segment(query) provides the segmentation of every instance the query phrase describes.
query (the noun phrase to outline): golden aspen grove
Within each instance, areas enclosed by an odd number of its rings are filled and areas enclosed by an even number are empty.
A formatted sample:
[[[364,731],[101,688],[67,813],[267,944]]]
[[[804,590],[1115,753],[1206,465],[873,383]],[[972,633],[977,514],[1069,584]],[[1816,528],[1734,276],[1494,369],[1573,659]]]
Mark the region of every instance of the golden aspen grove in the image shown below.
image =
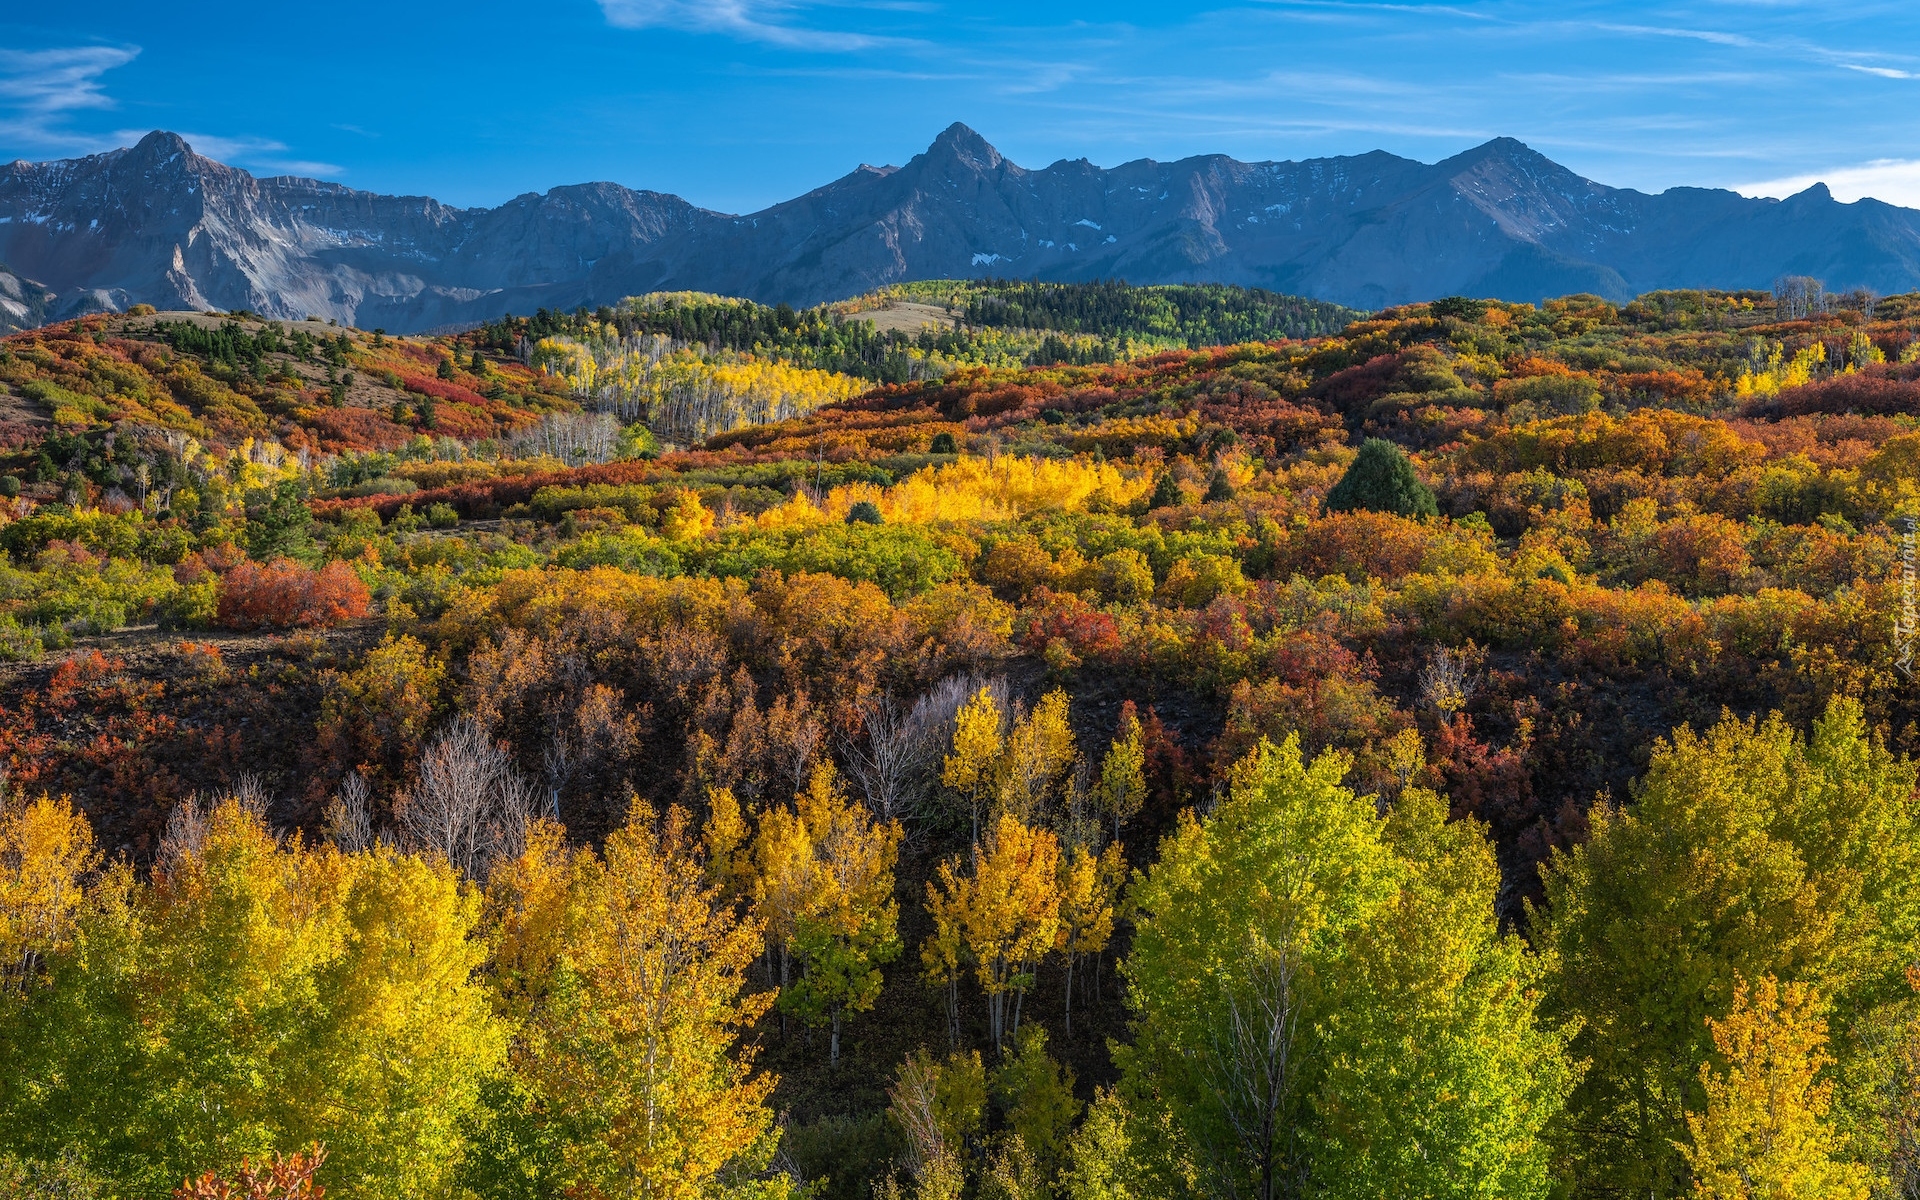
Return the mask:
[[[806,311],[679,291],[418,338],[236,312],[95,314],[0,340],[0,1196],[535,1200],[1911,1200],[1920,1197],[1920,707],[1910,569],[1920,505],[1920,297],[1683,290],[1525,304],[1452,298],[1365,313],[1239,288],[924,282]],[[935,314],[918,332],[870,323],[903,303]]]

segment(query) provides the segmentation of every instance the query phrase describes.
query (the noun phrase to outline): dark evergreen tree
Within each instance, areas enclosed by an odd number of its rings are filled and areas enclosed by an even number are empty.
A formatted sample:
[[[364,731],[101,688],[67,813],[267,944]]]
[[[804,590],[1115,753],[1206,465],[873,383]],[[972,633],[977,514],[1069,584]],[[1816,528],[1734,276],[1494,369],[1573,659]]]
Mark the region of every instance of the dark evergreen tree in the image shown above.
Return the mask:
[[[1232,500],[1236,494],[1234,487],[1223,469],[1216,468],[1211,477],[1205,497],[1205,502],[1212,503]]]
[[[955,438],[951,432],[942,431],[935,434],[931,440],[929,448],[929,452],[933,454],[957,454],[958,450]]]
[[[1406,516],[1437,516],[1435,493],[1418,479],[1408,458],[1397,444],[1372,437],[1364,442],[1354,462],[1326,497],[1325,508],[1330,512],[1362,509]]]
[[[276,486],[263,504],[249,510],[246,523],[247,553],[255,561],[268,562],[278,558],[302,559],[310,554],[312,517],[297,480],[285,480]]]
[[[884,524],[883,514],[874,502],[862,499],[851,506],[846,518],[847,524]]]
[[[1171,472],[1165,472],[1159,478],[1149,501],[1149,509],[1176,506],[1185,503],[1185,498]]]

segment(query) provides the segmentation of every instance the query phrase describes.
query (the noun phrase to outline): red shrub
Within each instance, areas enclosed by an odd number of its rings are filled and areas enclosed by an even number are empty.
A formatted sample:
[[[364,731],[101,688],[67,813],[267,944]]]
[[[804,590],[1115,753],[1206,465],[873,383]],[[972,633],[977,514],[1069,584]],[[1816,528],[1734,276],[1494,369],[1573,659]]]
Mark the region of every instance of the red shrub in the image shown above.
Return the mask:
[[[488,403],[486,399],[470,389],[456,384],[434,378],[402,374],[401,379],[403,388],[407,391],[443,400],[465,404],[484,409]]]
[[[298,415],[314,434],[319,449],[334,453],[353,450],[389,450],[406,443],[412,431],[394,423],[385,415],[368,408],[356,407],[305,409]]]
[[[1920,414],[1920,382],[1913,367],[1873,365],[1859,371],[1783,390],[1775,397],[1750,402],[1741,410],[1744,416],[1772,419],[1816,413],[1857,413],[1871,415]]]
[[[327,626],[366,616],[371,598],[366,587],[346,563],[335,561],[316,571],[281,558],[263,567],[249,562],[233,568],[221,581],[218,605],[218,624],[229,629],[251,629],[263,627]]]

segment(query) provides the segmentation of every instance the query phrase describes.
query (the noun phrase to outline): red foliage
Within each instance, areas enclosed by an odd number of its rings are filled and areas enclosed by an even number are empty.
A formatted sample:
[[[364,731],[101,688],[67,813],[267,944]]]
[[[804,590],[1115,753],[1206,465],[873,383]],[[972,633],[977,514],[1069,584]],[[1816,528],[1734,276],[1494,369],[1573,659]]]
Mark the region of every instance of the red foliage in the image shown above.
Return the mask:
[[[1076,656],[1116,657],[1123,647],[1115,622],[1110,615],[1096,610],[1071,593],[1055,593],[1042,587],[1036,590],[1034,610],[1023,637],[1026,647],[1041,652],[1055,639],[1062,639]]]
[[[411,437],[411,431],[391,421],[384,415],[369,408],[343,407],[339,408],[318,408],[304,411],[300,414],[302,422],[312,431],[317,449],[336,453],[355,450],[390,450],[403,444]]]
[[[1886,415],[1920,415],[1920,363],[1902,366],[1872,365],[1860,371],[1780,391],[1776,397],[1747,403],[1741,415],[1773,419],[1816,413]]]
[[[244,550],[235,544],[227,543],[211,546],[201,551],[192,552],[172,568],[176,583],[187,586],[200,581],[209,573],[223,575],[247,560]]]
[[[274,1155],[256,1166],[243,1157],[236,1177],[230,1182],[209,1171],[196,1179],[186,1179],[172,1194],[172,1200],[321,1200],[326,1189],[314,1182],[314,1176],[327,1157],[324,1146],[317,1142],[306,1151],[287,1156]]]
[[[403,390],[444,400],[484,409],[488,402],[484,397],[468,388],[436,378],[404,374],[400,376]]]
[[[1524,733],[1520,745],[1497,749],[1476,737],[1471,716],[1461,712],[1439,726],[1433,739],[1430,764],[1442,778],[1444,792],[1451,800],[1455,817],[1470,815],[1494,825],[1497,831],[1510,831],[1536,816],[1530,775],[1526,763]]]
[[[1150,826],[1163,828],[1171,824],[1179,811],[1190,803],[1193,791],[1198,781],[1191,758],[1161,719],[1156,709],[1150,707],[1144,717],[1139,717],[1134,701],[1123,702],[1116,730],[1124,730],[1129,718],[1139,718],[1142,730],[1143,772],[1147,783],[1148,801],[1143,814]]]
[[[505,507],[529,501],[540,488],[551,486],[577,487],[592,484],[620,485],[651,482],[674,475],[673,467],[692,468],[738,461],[730,457],[691,454],[672,456],[673,468],[642,461],[610,463],[549,472],[521,474],[419,491],[401,496],[380,496],[313,501],[309,504],[316,516],[323,517],[358,508],[370,508],[389,519],[406,505],[421,510],[434,503],[448,503],[468,519],[494,517]]]
[[[1336,372],[1314,385],[1310,394],[1336,411],[1347,413],[1363,410],[1371,401],[1396,389],[1394,385],[1402,370],[1416,356],[1412,351],[1376,356],[1363,364]]]
[[[431,429],[434,434],[469,440],[493,437],[500,432],[493,417],[464,403],[455,402],[437,406],[434,412]]]
[[[218,621],[225,628],[328,626],[367,615],[371,598],[365,585],[345,562],[333,562],[316,571],[281,558],[265,566],[243,562],[222,578],[218,606]]]

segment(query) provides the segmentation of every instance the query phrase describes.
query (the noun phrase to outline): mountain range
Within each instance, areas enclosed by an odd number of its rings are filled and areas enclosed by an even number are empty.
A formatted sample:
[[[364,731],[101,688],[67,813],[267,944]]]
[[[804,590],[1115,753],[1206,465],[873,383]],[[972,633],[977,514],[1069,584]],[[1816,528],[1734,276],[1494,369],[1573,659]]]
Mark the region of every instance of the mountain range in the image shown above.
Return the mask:
[[[1781,274],[1813,274],[1835,289],[1862,285],[1887,293],[1920,288],[1920,212],[1869,200],[1839,204],[1822,184],[1781,201],[1684,186],[1653,195],[1590,182],[1513,139],[1499,138],[1433,165],[1385,153],[1252,164],[1217,155],[1100,168],[1081,158],[1033,170],[1011,163],[975,131],[956,123],[904,166],[862,167],[810,193],[749,215],[720,214],[671,195],[599,181],[519,196],[496,208],[456,208],[425,197],[382,195],[303,177],[260,178],[196,154],[180,135],[154,131],[132,147],[81,158],[0,166],[0,327],[147,302],[162,308],[246,309],[282,319],[313,315],[404,333],[473,323],[505,314],[603,304],[654,290],[701,290],[802,307],[910,279],[979,277],[1232,283],[1298,294],[1367,309],[1455,294],[1521,300],[1586,291],[1617,299],[1667,287],[1766,287]]]

